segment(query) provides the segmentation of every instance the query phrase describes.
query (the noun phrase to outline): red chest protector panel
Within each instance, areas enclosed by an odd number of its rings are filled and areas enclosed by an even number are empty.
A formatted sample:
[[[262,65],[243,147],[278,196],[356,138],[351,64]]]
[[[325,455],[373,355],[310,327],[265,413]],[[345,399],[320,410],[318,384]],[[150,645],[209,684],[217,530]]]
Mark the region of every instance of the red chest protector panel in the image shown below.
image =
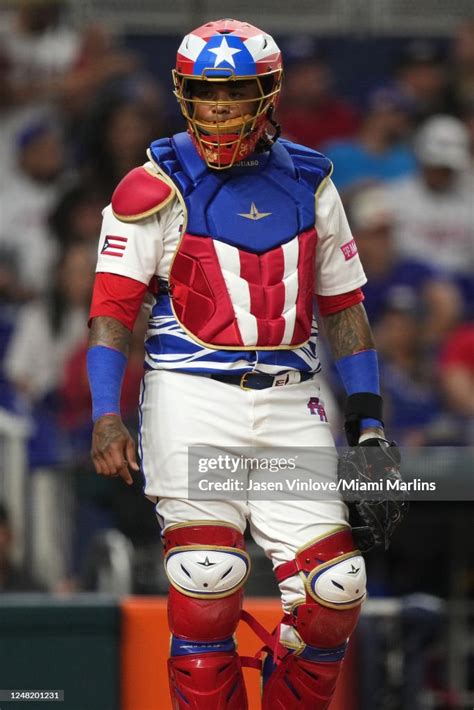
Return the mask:
[[[211,238],[184,233],[172,264],[169,279],[173,308],[179,322],[194,339],[211,348],[238,349],[295,348],[306,342],[310,336],[313,311],[313,299],[315,272],[315,254],[317,237],[315,229],[309,229],[284,244],[259,255]]]

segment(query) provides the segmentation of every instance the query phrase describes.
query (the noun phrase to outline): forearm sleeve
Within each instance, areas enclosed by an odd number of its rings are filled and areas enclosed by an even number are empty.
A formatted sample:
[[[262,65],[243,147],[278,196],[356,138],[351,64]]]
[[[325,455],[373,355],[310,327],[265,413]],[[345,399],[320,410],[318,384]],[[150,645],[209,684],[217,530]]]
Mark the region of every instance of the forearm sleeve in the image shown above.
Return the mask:
[[[127,363],[127,357],[121,352],[109,347],[97,345],[89,349],[87,355],[87,368],[93,408],[92,417],[94,422],[102,416],[109,414],[120,415],[120,400],[121,386]]]

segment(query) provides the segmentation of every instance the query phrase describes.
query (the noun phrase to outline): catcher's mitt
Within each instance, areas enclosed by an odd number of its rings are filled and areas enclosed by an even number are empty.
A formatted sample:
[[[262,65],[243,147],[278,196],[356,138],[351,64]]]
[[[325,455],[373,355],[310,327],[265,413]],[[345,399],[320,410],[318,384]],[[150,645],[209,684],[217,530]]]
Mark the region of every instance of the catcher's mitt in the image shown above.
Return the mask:
[[[344,488],[350,491],[350,519],[356,545],[363,552],[382,544],[387,550],[395,529],[403,519],[408,509],[406,494],[397,487],[397,482],[402,481],[400,473],[400,453],[395,443],[379,438],[365,440],[362,444],[350,448],[339,458],[339,479],[349,484]],[[365,490],[368,482],[381,482],[379,491],[371,491],[369,495]],[[388,486],[387,481],[391,482]]]

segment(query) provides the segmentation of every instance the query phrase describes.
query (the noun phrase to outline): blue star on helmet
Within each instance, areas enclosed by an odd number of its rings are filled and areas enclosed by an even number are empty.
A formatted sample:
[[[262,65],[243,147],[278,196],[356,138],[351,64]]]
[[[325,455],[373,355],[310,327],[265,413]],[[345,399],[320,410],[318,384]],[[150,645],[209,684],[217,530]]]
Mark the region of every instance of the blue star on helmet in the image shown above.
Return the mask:
[[[236,67],[233,55],[241,52],[241,49],[233,48],[229,46],[225,37],[224,37],[219,47],[209,49],[210,52],[215,54],[216,56],[214,64],[214,67],[217,67],[224,62],[229,63],[232,67]]]

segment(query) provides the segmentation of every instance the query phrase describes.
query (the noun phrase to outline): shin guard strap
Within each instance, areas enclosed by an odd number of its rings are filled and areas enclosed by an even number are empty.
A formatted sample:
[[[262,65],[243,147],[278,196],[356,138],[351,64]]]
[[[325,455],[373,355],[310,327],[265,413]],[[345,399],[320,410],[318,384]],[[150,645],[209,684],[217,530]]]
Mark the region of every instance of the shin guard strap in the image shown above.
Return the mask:
[[[307,645],[305,647],[298,655],[299,657],[309,661],[323,663],[329,663],[341,661],[344,657],[348,645],[347,641],[339,646],[334,648],[319,648]]]
[[[292,576],[302,571],[308,574],[313,570],[322,564],[355,550],[352,535],[350,528],[346,527],[340,529],[303,549],[298,552],[295,559],[281,564],[275,568],[275,574],[276,578],[279,583]]]
[[[235,651],[235,644],[234,639],[230,637],[221,641],[196,641],[172,636],[170,654],[172,657],[206,653],[229,652]]]

